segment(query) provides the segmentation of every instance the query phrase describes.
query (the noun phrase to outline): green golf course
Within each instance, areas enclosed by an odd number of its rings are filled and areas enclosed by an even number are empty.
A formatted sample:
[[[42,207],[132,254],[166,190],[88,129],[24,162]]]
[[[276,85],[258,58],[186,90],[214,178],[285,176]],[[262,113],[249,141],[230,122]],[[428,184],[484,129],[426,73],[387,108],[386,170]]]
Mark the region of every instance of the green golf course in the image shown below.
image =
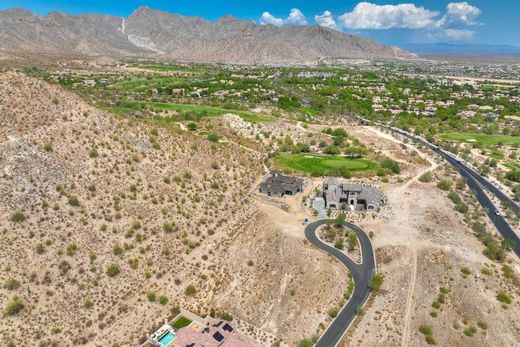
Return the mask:
[[[476,134],[467,133],[444,133],[440,134],[440,138],[444,140],[463,142],[470,143],[480,143],[484,146],[493,146],[499,143],[508,146],[520,145],[520,137],[507,136],[503,135]]]
[[[283,154],[274,158],[274,165],[281,169],[288,169],[308,173],[314,176],[343,176],[346,172],[355,173],[376,171],[378,167],[378,164],[369,160],[360,158],[352,159],[340,156],[334,156],[311,154]]]

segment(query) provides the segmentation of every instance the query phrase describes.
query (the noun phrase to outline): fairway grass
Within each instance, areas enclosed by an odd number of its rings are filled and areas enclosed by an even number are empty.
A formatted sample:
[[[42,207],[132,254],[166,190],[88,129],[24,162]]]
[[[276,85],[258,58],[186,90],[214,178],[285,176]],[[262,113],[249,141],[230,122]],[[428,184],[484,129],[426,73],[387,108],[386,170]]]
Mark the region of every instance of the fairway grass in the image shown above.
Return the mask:
[[[444,133],[440,135],[441,139],[446,140],[456,141],[470,143],[480,143],[485,146],[493,146],[500,142],[505,145],[508,146],[520,145],[520,137],[507,136],[503,135],[474,134],[458,133]]]
[[[314,176],[342,176],[346,172],[354,173],[369,172],[375,172],[379,168],[377,164],[369,160],[360,158],[356,159],[352,159],[339,156],[333,156],[310,154],[282,154],[274,158],[274,165],[281,169],[288,169],[308,173]]]

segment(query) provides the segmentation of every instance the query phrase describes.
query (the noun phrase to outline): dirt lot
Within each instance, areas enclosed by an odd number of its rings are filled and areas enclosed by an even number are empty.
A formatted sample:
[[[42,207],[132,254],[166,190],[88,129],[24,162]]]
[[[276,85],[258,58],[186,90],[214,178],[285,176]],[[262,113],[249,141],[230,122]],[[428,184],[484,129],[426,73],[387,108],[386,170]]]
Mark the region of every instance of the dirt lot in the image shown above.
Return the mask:
[[[502,266],[487,259],[482,253],[483,246],[463,220],[463,216],[453,211],[453,205],[444,192],[435,187],[435,182],[422,183],[417,180],[421,173],[431,170],[439,177],[455,180],[456,174],[447,174],[445,167],[439,167],[431,157],[429,165],[417,166],[416,175],[402,184],[383,185],[383,190],[388,199],[388,206],[384,208],[378,218],[367,219],[360,225],[374,234],[373,239],[378,261],[378,271],[384,275],[385,280],[381,290],[372,297],[362,318],[358,320],[345,339],[347,345],[379,346],[383,343],[388,346],[406,346],[427,345],[425,337],[419,331],[420,325],[430,325],[437,345],[458,345],[509,346],[517,344],[520,339],[520,322],[518,270],[520,265],[513,255],[509,257],[510,266],[514,269],[515,279],[505,278],[500,270]],[[512,297],[512,304],[503,306],[496,298],[498,291],[505,291]],[[442,299],[445,303],[438,304],[441,286],[446,293]],[[480,271],[484,268],[489,268],[491,274],[486,276]],[[390,141],[381,136],[380,142]],[[477,330],[471,335],[472,327]]]

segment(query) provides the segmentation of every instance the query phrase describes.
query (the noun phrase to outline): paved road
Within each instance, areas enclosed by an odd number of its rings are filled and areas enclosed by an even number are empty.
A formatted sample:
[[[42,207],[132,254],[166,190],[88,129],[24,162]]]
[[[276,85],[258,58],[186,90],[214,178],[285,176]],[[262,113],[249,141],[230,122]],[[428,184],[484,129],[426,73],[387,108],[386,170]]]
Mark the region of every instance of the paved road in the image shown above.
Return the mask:
[[[437,146],[400,129],[393,128],[383,123],[372,121],[358,116],[357,118],[367,123],[372,123],[390,130],[395,131],[404,136],[413,140],[417,140],[440,155],[446,160],[467,180],[467,184],[471,190],[475,193],[477,199],[486,212],[493,224],[504,239],[514,240],[515,246],[513,250],[518,257],[520,257],[520,241],[519,237],[503,217],[495,214],[497,208],[485,193],[484,188],[497,197],[500,201],[508,203],[515,211],[520,212],[520,207],[514,201],[483,177],[477,173],[451,154],[441,149]]]
[[[466,179],[468,187],[475,193],[477,199],[483,208],[485,209],[488,216],[504,239],[514,240],[515,244],[514,251],[517,256],[520,257],[520,240],[518,236],[502,216],[496,215],[495,212],[496,208],[493,203],[485,193],[477,176],[481,178],[481,177],[466,166],[444,152],[439,153]]]
[[[331,347],[336,345],[340,340],[357,315],[356,309],[363,306],[367,301],[371,291],[369,286],[376,273],[376,264],[372,245],[368,236],[362,229],[355,225],[350,223],[345,223],[345,225],[353,230],[357,235],[361,245],[362,257],[362,264],[357,264],[341,251],[333,247],[322,242],[316,235],[316,231],[318,227],[326,223],[327,220],[319,220],[308,225],[305,229],[305,235],[307,239],[311,244],[335,257],[346,267],[350,270],[355,286],[354,290],[351,297],[345,306],[341,310],[337,316],[321,336],[315,346],[318,347]]]

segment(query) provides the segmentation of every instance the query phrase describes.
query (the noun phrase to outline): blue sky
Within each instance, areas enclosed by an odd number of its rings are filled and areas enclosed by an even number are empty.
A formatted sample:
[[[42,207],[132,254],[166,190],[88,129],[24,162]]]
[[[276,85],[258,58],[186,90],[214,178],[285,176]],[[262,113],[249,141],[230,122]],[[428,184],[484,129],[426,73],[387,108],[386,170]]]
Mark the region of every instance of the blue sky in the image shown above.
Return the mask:
[[[380,1],[376,0],[362,1],[338,0],[297,0],[285,1],[267,0],[253,1],[231,0],[173,0],[167,1],[127,0],[123,2],[102,0],[63,1],[59,0],[44,1],[28,0],[1,0],[0,9],[23,7],[43,16],[52,11],[61,11],[74,14],[87,13],[99,13],[120,16],[127,16],[139,6],[144,5],[154,8],[184,15],[193,15],[212,20],[230,14],[240,19],[253,20],[258,23],[279,25],[323,25],[345,32],[363,35],[387,44],[428,43],[439,42],[491,44],[506,44],[520,46],[520,27],[517,22],[520,17],[520,0],[470,0],[462,1],[428,0]]]

